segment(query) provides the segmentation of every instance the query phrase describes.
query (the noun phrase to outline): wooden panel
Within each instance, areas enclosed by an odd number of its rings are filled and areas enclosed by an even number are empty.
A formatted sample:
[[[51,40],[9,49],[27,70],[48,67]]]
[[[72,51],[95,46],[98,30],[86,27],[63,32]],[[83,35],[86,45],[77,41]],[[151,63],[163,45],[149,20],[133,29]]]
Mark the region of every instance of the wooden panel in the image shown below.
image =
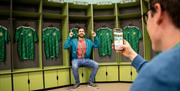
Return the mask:
[[[70,85],[68,84],[70,84],[70,80],[69,69],[61,69],[63,70],[58,70],[58,86]]]
[[[30,85],[30,90],[34,90],[43,89],[43,76],[42,72],[31,72],[33,73],[29,73]]]
[[[52,70],[54,71],[45,71],[45,88],[56,87],[58,82],[57,81],[57,70]]]
[[[28,73],[22,73],[20,74],[15,74],[13,75],[14,87],[14,91],[29,91],[29,89],[28,85],[29,87],[28,82]]]
[[[135,68],[133,66],[132,68],[132,81],[134,81],[135,80],[137,76],[137,72]]]
[[[120,75],[120,81],[131,81],[131,66],[120,66],[120,73],[119,71]]]
[[[107,81],[118,81],[118,66],[107,66]]]
[[[1,75],[0,78],[0,91],[12,91],[11,79],[11,75]]]
[[[104,67],[99,67],[95,80],[97,82],[101,82],[106,81],[106,66],[102,66]]]

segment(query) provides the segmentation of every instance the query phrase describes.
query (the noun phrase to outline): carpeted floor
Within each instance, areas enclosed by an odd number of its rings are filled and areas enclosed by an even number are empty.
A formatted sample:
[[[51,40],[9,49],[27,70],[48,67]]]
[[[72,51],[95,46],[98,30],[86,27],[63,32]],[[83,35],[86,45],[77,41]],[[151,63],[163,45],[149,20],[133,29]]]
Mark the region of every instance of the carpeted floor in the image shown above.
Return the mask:
[[[48,90],[49,91],[129,91],[129,89],[131,85],[131,83],[96,83],[97,85],[97,87],[89,87],[89,86],[85,84],[86,85],[79,85],[81,86],[75,89],[72,89],[72,86],[67,87],[59,88]]]

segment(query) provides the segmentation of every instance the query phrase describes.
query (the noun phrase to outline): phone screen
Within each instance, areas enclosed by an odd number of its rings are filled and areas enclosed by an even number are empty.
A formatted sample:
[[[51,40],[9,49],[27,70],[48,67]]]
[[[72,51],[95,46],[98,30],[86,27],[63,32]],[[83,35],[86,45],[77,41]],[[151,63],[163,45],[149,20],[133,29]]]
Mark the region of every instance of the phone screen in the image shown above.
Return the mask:
[[[121,28],[114,28],[113,31],[114,40],[114,44],[115,50],[123,50],[119,47],[122,45],[123,45],[123,33]]]

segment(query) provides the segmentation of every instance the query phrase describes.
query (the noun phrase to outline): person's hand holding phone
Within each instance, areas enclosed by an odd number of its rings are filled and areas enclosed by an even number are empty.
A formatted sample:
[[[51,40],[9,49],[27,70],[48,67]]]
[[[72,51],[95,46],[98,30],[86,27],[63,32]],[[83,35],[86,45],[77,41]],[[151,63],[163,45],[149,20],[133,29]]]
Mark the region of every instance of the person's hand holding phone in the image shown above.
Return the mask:
[[[137,54],[132,48],[129,43],[125,40],[123,40],[123,45],[119,46],[120,49],[123,49],[119,51],[118,49],[117,52],[119,52],[130,59],[131,60],[133,60],[137,55]]]
[[[114,28],[113,31],[114,43],[113,42],[114,46],[114,49],[117,51],[123,50],[119,47],[122,45],[123,45],[123,30],[120,28]]]

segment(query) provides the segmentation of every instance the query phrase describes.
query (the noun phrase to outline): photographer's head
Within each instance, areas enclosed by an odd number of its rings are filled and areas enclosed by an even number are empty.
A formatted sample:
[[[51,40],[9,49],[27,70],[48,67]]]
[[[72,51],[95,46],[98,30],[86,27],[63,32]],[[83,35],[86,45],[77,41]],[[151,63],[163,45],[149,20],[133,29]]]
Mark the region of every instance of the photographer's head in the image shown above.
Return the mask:
[[[177,41],[177,37],[180,37],[179,35],[180,31],[180,22],[179,24],[180,18],[180,11],[179,13],[180,5],[180,0],[150,0],[150,5],[149,9],[147,13],[148,16],[147,23],[148,32],[150,36],[152,42],[152,46],[153,50],[158,51],[162,51],[166,49],[168,49],[166,48],[171,45],[168,44],[171,44],[176,41]],[[176,40],[174,40],[175,38]],[[166,47],[165,45],[166,43]]]

